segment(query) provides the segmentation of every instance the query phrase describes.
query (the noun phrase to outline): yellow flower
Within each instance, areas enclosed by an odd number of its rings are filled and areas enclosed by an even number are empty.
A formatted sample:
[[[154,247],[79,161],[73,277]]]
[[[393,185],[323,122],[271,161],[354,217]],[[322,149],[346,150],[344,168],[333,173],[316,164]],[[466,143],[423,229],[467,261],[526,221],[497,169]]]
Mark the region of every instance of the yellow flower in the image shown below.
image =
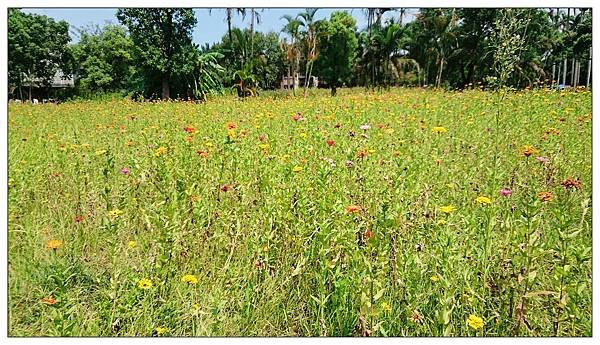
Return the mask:
[[[230,140],[231,138],[231,140],[235,139],[236,135],[236,133],[235,129],[232,128],[227,130],[227,134]]]
[[[525,145],[521,150],[521,154],[525,156],[526,157],[528,157],[535,153],[539,152],[539,150],[530,145]]]
[[[98,156],[99,156],[104,154],[108,151],[104,150],[98,150],[94,153]]]
[[[164,327],[157,327],[155,330],[157,335],[159,335],[159,336],[164,334],[168,332],[168,329]]]
[[[146,290],[151,288],[153,284],[152,284],[151,280],[147,279],[148,278],[144,278],[138,281],[138,287],[142,289]]]
[[[302,171],[303,168],[300,166],[297,165],[293,167],[292,170],[294,172],[298,172]]]
[[[136,241],[131,240],[131,241],[128,242],[128,247],[131,249],[135,248],[137,244]]]
[[[109,215],[115,217],[117,217],[125,212],[121,211],[123,210],[118,209],[114,209],[110,211],[109,210]]]
[[[446,220],[442,219],[441,219],[437,221],[437,225],[441,225],[446,224]]]
[[[62,241],[54,239],[53,240],[49,240],[46,244],[47,248],[55,250],[61,247],[62,245]]]
[[[388,312],[392,310],[392,307],[386,302],[382,302],[381,305],[382,310],[387,311],[388,311]]]
[[[432,275],[430,278],[431,281],[435,282],[439,281],[439,277],[436,275]]]
[[[269,144],[259,144],[259,148],[263,150],[267,150],[269,148]]]
[[[447,129],[445,127],[437,126],[432,128],[432,132],[433,132],[437,134],[439,134],[447,132]]]
[[[198,283],[198,279],[197,277],[193,275],[187,274],[182,277],[182,281],[186,283],[194,285]]]
[[[446,213],[451,213],[455,211],[457,209],[452,205],[448,205],[440,208],[441,212]]]
[[[169,150],[165,147],[159,147],[159,148],[155,150],[154,155],[156,157],[158,157],[166,153]]]
[[[491,203],[491,199],[487,197],[483,196],[480,196],[476,198],[476,202],[483,205],[485,204],[489,204]]]
[[[472,314],[468,317],[467,322],[468,326],[475,330],[476,331],[483,329],[484,323],[483,319],[479,317]]]

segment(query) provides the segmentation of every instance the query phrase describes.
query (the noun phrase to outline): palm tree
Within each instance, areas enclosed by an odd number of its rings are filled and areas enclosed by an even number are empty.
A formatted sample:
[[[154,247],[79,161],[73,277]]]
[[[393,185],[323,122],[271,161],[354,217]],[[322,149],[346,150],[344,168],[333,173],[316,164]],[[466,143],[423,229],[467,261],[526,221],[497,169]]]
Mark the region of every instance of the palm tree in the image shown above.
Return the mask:
[[[256,10],[255,8],[251,8],[250,11],[251,16],[250,27],[250,35],[251,51],[251,55],[252,57],[254,52],[253,49],[254,27],[254,23],[256,22],[256,25],[260,24],[261,20],[261,16],[260,15]],[[261,12],[263,11],[262,9]]]
[[[317,56],[316,53],[316,41],[315,23],[314,18],[318,8],[308,8],[303,12],[299,13],[296,18],[299,19],[300,26],[304,28],[304,36],[305,42],[307,49],[307,57],[305,79],[305,84],[304,95],[306,98],[308,86],[310,81],[312,71],[312,67]]]
[[[290,63],[290,69],[288,69],[288,79],[293,76],[293,90],[294,96],[297,87],[295,76],[299,64],[300,54],[298,45],[299,31],[300,21],[290,15],[285,15],[280,18],[288,21],[282,29],[282,31],[290,36],[290,41],[289,45],[284,39],[282,46],[286,52],[288,60]]]
[[[227,22],[228,30],[228,36],[230,44],[232,41],[232,24],[231,24],[233,17],[233,15],[237,13],[238,14],[242,17],[242,20],[245,19],[246,13],[246,9],[244,8],[225,8],[226,14],[225,22],[226,21]],[[212,13],[212,9],[209,9],[209,15],[213,14]]]

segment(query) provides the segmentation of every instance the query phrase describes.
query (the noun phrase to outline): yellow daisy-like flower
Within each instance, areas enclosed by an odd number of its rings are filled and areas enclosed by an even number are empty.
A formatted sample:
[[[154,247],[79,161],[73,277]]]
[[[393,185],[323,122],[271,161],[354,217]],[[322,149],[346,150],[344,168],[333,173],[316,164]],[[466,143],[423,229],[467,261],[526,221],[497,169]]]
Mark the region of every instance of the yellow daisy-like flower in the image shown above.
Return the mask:
[[[118,209],[114,209],[110,211],[109,210],[109,215],[113,217],[117,217],[125,212],[121,211],[123,210]]]
[[[439,134],[447,132],[447,129],[445,127],[437,126],[432,128],[432,132],[433,132],[437,134]]]
[[[145,278],[138,280],[138,287],[145,290],[150,289],[153,285],[150,279]]]
[[[62,241],[54,239],[52,240],[47,241],[46,246],[47,248],[55,250],[61,247],[62,245]]]
[[[482,318],[479,317],[472,314],[468,317],[467,322],[468,326],[475,330],[476,331],[482,330],[484,326],[484,322]]]
[[[480,196],[475,199],[477,203],[484,205],[486,204],[490,204],[492,202],[490,198],[484,196]]]
[[[168,332],[168,329],[164,327],[157,327],[155,330],[157,335],[159,335],[159,336],[164,334]]]
[[[448,223],[443,219],[441,219],[437,221],[437,225],[442,225]]]
[[[524,145],[520,152],[523,156],[528,157],[535,153],[539,152],[539,150],[530,145]]]
[[[431,281],[435,282],[439,281],[439,277],[436,275],[432,275],[430,278]]]
[[[188,275],[184,275],[181,280],[186,283],[194,285],[198,283],[198,279],[197,277],[193,275],[187,274]]]
[[[130,249],[131,249],[135,248],[137,244],[136,241],[130,240],[132,241],[127,242],[129,243],[127,244]]]
[[[158,157],[166,153],[169,150],[165,147],[160,147],[155,150],[154,155],[156,157]]]
[[[392,308],[390,304],[386,302],[382,302],[381,305],[382,310],[387,311],[388,311],[388,312],[392,310]]]
[[[106,150],[97,150],[95,153],[97,156],[103,155],[108,151]]]
[[[298,172],[302,171],[303,168],[300,166],[297,165],[293,167],[292,170],[294,172]]]
[[[258,145],[260,149],[265,150],[267,150],[269,148],[269,144],[260,144]]]
[[[441,212],[449,214],[450,213],[454,212],[456,209],[457,208],[452,205],[448,205],[440,208]]]

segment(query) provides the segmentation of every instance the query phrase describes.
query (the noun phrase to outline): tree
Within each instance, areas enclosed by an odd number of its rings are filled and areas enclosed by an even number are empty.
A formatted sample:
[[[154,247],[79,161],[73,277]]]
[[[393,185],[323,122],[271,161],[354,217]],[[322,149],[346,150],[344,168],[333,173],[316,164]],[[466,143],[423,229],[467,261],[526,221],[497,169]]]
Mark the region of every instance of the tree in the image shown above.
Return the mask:
[[[8,83],[19,89],[20,98],[22,98],[22,86],[29,84],[29,99],[31,100],[31,90],[34,84],[47,87],[51,85],[53,79],[57,72],[61,71],[66,75],[70,75],[71,71],[72,59],[68,45],[70,38],[68,33],[69,25],[65,20],[57,22],[46,16],[34,14],[26,14],[17,9],[9,9],[8,16]]]
[[[133,75],[133,51],[134,47],[133,42],[127,35],[125,28],[117,25],[106,25],[101,29],[97,27],[95,34],[93,29],[80,29],[80,42],[73,46],[73,50],[78,78],[77,83],[86,90],[94,91],[126,89],[129,78]]]
[[[170,99],[170,80],[181,72],[181,66],[185,63],[184,59],[187,51],[191,49],[192,31],[197,22],[192,9],[164,8],[131,8],[127,9],[119,9],[116,14],[120,22],[128,28],[137,49],[138,63],[151,74],[159,75],[162,87],[162,99]]]
[[[307,93],[308,85],[309,84],[312,71],[313,64],[317,57],[317,40],[315,32],[315,22],[314,18],[318,8],[310,8],[303,12],[298,14],[297,19],[299,20],[300,26],[304,28],[303,35],[304,41],[306,48],[306,61],[305,84],[304,96],[306,97]]]
[[[290,43],[288,44],[286,40],[281,44],[286,53],[287,59],[289,64],[288,75],[288,81],[291,77],[293,81],[293,85],[292,87],[294,95],[297,87],[296,80],[295,76],[299,68],[300,62],[299,34],[300,21],[290,15],[285,15],[280,18],[285,19],[287,22],[285,26],[283,27],[282,32],[286,33],[290,38]]]
[[[330,87],[332,96],[336,96],[337,88],[345,82],[352,72],[352,65],[356,49],[358,45],[358,40],[355,33],[356,29],[356,22],[352,16],[346,12],[338,12],[333,12],[329,20],[323,20],[318,22],[316,26],[316,31],[320,55],[316,62],[319,75]]]
[[[231,22],[232,24],[233,15],[237,13],[239,15],[244,19],[246,15],[246,9],[244,8],[225,8],[226,13],[226,17],[225,21],[227,22],[228,31],[228,37],[230,42],[232,42],[233,38],[232,37],[232,27]],[[209,9],[209,14],[211,14],[213,9]]]

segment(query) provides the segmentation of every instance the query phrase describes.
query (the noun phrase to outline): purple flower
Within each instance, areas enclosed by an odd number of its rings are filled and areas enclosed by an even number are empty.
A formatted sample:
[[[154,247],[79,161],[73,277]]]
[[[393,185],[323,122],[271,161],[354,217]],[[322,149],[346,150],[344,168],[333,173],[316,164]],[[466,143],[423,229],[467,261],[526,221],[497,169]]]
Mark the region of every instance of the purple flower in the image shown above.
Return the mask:
[[[505,188],[501,189],[499,193],[500,193],[501,196],[507,197],[511,195],[512,194],[512,190],[508,188]]]
[[[536,156],[536,160],[542,164],[548,163],[550,161],[549,158],[541,156],[537,157]]]
[[[123,175],[128,175],[130,171],[128,171],[130,170],[126,168],[122,168],[120,171],[120,173],[125,174]]]

